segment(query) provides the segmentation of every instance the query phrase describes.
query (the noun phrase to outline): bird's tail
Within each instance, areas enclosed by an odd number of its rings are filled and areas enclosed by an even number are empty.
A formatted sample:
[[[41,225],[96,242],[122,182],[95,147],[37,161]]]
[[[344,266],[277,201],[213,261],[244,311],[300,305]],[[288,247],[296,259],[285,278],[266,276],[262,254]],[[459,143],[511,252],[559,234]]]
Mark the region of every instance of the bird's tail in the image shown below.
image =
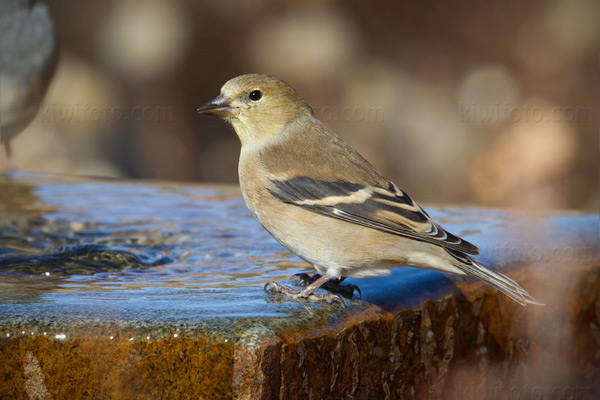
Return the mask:
[[[513,280],[506,276],[490,269],[474,259],[462,253],[451,251],[450,253],[461,262],[454,265],[468,275],[479,279],[491,285],[507,295],[523,306],[530,304],[545,306],[545,304],[534,299],[529,293]]]

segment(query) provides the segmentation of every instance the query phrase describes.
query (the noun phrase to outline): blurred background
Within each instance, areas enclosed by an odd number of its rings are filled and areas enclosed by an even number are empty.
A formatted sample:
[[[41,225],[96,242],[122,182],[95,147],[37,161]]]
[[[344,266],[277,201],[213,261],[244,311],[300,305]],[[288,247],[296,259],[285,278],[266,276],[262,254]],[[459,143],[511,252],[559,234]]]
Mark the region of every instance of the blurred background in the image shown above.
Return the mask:
[[[237,182],[237,161],[240,145],[231,127],[218,119],[196,115],[195,108],[217,95],[223,83],[234,76],[254,72],[270,73],[288,82],[315,108],[316,115],[372,162],[376,167],[420,202],[530,208],[568,208],[597,211],[600,203],[598,121],[600,4],[597,0],[557,1],[381,1],[376,3],[361,1],[167,0],[47,0],[61,51],[55,76],[36,120],[12,141],[14,160],[20,170],[122,178],[206,182]]]

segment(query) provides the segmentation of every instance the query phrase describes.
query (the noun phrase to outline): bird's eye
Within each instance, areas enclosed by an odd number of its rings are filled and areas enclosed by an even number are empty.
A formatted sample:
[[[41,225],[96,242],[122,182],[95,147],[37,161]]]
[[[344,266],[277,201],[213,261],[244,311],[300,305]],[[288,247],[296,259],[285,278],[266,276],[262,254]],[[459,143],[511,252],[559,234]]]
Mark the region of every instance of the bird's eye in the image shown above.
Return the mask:
[[[261,99],[263,94],[262,93],[260,90],[257,89],[252,91],[249,94],[249,99],[255,102],[260,100]]]

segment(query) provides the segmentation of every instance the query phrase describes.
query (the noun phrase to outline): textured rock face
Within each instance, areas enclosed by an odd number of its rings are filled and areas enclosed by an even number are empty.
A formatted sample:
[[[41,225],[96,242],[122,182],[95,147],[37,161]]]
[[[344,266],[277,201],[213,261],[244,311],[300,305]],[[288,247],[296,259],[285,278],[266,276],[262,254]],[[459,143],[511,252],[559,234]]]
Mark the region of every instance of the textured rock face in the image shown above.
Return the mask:
[[[522,307],[482,283],[448,278],[432,271],[396,270],[388,277],[351,281],[361,287],[364,299],[347,300],[347,309],[281,302],[263,292],[263,283],[306,271],[307,266],[281,248],[251,219],[235,189],[86,181],[23,175],[0,183],[0,399],[238,398],[243,399],[596,399],[600,394],[600,267],[597,215],[548,215],[533,218],[497,211],[432,208],[431,213],[453,232],[466,234],[481,247],[486,262],[503,270],[548,305]]]
[[[479,293],[473,303],[456,297],[426,302],[423,307],[381,315],[369,310],[315,332],[287,332],[281,336],[269,335],[263,338],[260,346],[248,345],[242,340],[237,343],[234,385],[238,397],[251,399],[292,398],[423,399],[542,398],[596,398],[600,391],[597,379],[600,375],[600,337],[598,328],[600,296],[600,269],[588,268],[580,277],[564,276],[570,281],[568,292],[581,293],[582,297],[563,303],[561,309],[550,306],[541,310],[524,309],[492,293]],[[557,321],[552,320],[557,314],[566,318]]]
[[[4,398],[185,398],[191,395],[202,398],[281,399],[311,398],[402,399],[467,399],[500,398],[562,398],[592,399],[598,396],[599,329],[600,279],[599,270],[595,267],[573,281],[568,291],[582,293],[582,299],[566,302],[565,308],[530,312],[492,293],[480,294],[473,303],[456,297],[427,302],[420,308],[400,311],[393,314],[369,307],[335,322],[310,330],[291,328],[276,333],[263,322],[255,323],[240,335],[235,344],[196,338],[168,338],[149,341],[130,341],[126,336],[112,339],[92,336],[63,341],[45,337],[24,335],[0,340],[0,351],[3,361],[0,365],[0,392]],[[563,312],[566,318],[553,326],[546,318]]]

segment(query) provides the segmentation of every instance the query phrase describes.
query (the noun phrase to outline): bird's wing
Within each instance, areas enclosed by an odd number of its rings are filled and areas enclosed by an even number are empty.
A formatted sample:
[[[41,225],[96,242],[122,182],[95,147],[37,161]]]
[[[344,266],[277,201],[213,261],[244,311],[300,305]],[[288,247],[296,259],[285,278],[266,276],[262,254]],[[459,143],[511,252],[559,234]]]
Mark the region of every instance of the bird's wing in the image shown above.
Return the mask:
[[[446,231],[432,220],[426,212],[406,194],[390,181],[387,187],[376,184],[368,186],[363,184],[344,181],[326,181],[302,176],[284,180],[271,180],[270,193],[281,201],[308,209],[314,212],[356,224],[386,232],[433,244],[446,248],[470,254],[479,254],[478,248],[472,244]]]

